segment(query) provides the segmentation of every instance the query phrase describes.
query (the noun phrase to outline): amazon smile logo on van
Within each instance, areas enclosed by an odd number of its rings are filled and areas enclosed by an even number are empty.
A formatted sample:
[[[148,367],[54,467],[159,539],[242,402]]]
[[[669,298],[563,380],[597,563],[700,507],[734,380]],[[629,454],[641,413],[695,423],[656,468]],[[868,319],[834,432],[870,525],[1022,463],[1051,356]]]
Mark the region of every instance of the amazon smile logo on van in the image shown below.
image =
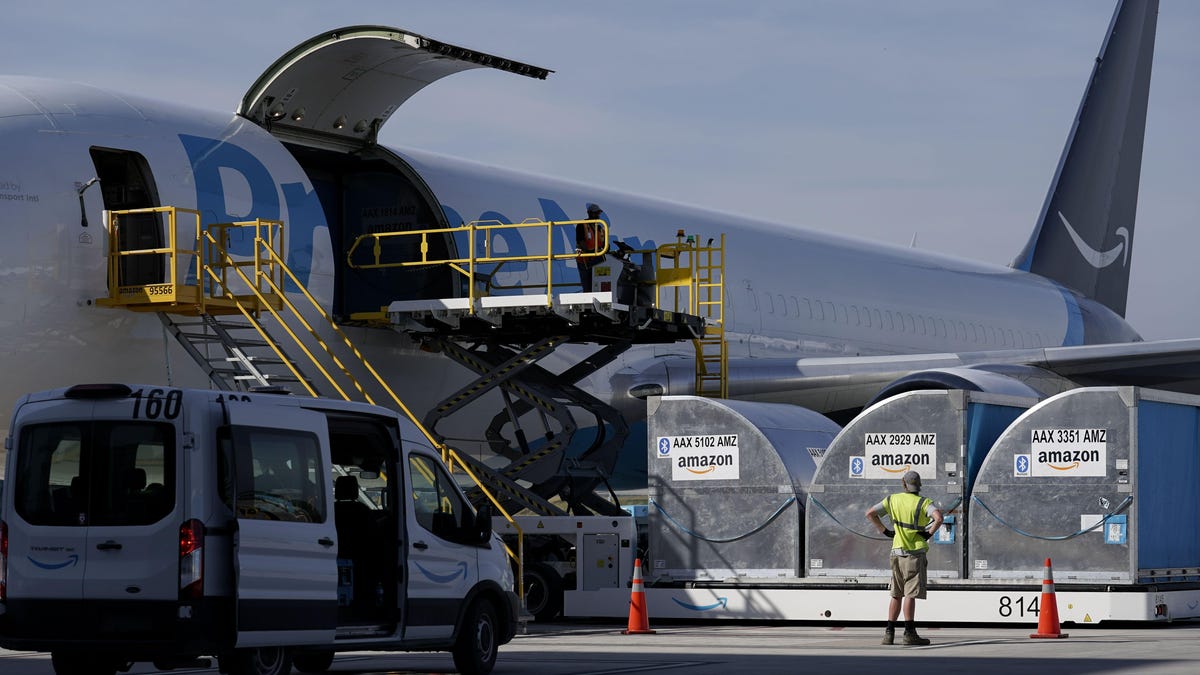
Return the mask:
[[[465,581],[468,576],[468,564],[464,561],[457,562],[457,564],[454,572],[447,574],[438,574],[427,569],[419,563],[414,563],[420,572],[427,578],[436,583],[445,584],[453,582],[461,576]]]
[[[1101,269],[1110,265],[1120,256],[1122,260],[1122,266],[1127,267],[1128,256],[1129,232],[1126,227],[1119,227],[1116,231],[1116,235],[1122,238],[1121,242],[1108,251],[1100,251],[1087,244],[1071,225],[1060,210],[1058,215],[1066,230],[1081,255],[1089,265],[1097,269]]]
[[[65,561],[54,563],[40,561],[28,555],[27,558],[32,564],[41,569],[48,570],[58,570],[65,569],[69,567],[73,567],[78,564],[80,557],[78,554],[71,554]]]

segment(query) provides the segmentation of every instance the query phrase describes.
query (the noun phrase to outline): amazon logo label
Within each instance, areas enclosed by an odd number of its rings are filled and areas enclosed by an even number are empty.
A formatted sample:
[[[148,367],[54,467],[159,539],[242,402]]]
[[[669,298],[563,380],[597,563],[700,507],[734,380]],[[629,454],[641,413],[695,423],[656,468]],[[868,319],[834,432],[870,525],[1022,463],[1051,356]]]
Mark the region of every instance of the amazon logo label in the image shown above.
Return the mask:
[[[740,476],[740,462],[739,451],[735,440],[732,445],[728,444],[723,446],[712,444],[700,443],[698,447],[683,447],[677,445],[671,449],[670,460],[672,468],[672,481],[718,480],[738,480]],[[728,439],[731,437],[718,437]]]
[[[1028,463],[1029,475],[1035,477],[1106,477],[1108,429],[1099,428],[1084,429],[1031,429],[1031,445]],[[1018,464],[1016,476],[1023,475]]]
[[[925,482],[936,478],[937,433],[922,431],[875,432],[866,433],[863,438],[863,454],[851,457],[850,477],[872,480],[895,480],[909,471],[917,471]]]

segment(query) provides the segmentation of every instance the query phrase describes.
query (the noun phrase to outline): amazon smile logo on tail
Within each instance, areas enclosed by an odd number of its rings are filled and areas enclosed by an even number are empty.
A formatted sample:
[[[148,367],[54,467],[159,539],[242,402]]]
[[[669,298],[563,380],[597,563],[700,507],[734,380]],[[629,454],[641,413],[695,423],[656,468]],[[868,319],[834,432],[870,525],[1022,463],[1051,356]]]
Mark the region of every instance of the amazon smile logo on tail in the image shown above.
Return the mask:
[[[1122,257],[1122,267],[1127,266],[1130,233],[1126,227],[1119,227],[1116,231],[1117,236],[1121,237],[1122,241],[1108,251],[1100,251],[1087,244],[1071,225],[1061,212],[1057,214],[1080,254],[1088,264],[1097,269],[1105,268],[1114,262],[1118,257]]]

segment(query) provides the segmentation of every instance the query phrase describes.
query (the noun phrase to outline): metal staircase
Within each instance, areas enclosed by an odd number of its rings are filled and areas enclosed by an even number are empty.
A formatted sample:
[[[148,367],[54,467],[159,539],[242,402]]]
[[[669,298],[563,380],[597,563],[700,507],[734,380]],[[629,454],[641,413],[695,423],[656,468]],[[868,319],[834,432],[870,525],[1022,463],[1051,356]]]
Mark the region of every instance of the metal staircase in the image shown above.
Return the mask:
[[[260,337],[256,327],[244,321],[207,314],[191,319],[163,311],[156,313],[166,329],[201,368],[213,385],[220,389],[245,391],[257,387],[283,387],[296,390],[300,381],[274,352],[270,343]],[[313,388],[312,380],[305,380],[309,388]],[[276,343],[275,348],[282,351],[283,346]],[[289,363],[296,364],[295,360],[289,358]]]

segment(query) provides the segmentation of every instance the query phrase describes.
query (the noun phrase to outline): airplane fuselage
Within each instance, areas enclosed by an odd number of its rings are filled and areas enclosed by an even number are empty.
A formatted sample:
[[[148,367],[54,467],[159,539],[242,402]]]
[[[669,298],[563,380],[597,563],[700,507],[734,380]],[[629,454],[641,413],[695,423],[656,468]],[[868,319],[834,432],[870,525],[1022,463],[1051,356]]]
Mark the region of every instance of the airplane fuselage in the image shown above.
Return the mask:
[[[336,310],[351,310],[344,282],[344,243],[349,234],[381,225],[395,229],[455,226],[470,220],[579,219],[586,201],[602,204],[613,235],[641,249],[676,240],[678,229],[704,240],[726,234],[726,328],[730,359],[799,359],[919,353],[979,352],[1139,340],[1132,328],[1116,313],[1044,278],[1020,271],[748,218],[506,170],[416,150],[374,149],[384,181],[406,182],[433,218],[423,223],[386,188],[356,190],[365,178],[331,180],[326,170],[247,119],[116,94],[86,86],[19,77],[0,77],[0,229],[6,240],[0,252],[0,357],[4,370],[0,409],[6,415],[18,393],[84,381],[158,381],[178,385],[204,384],[202,374],[166,337],[155,316],[99,307],[94,300],[107,295],[106,236],[100,214],[121,188],[101,175],[100,185],[78,192],[99,171],[97,153],[112,152],[141,167],[155,203],[199,210],[205,223],[264,218],[286,222],[289,263],[318,298]],[[357,330],[365,350],[416,409],[421,411],[462,383],[462,374],[433,356],[415,351],[389,331]],[[628,415],[645,414],[622,388],[660,357],[691,356],[690,344],[636,348],[586,383],[598,395],[614,399]],[[513,266],[498,275],[500,283],[537,283],[545,274],[535,265]],[[537,245],[509,235],[496,246],[510,251]],[[412,289],[397,287],[382,290],[397,300],[411,297]],[[759,399],[797,402],[782,391]],[[553,244],[560,253],[575,245],[565,238]],[[578,279],[572,265],[565,263],[561,276]],[[180,227],[181,242],[195,234]],[[405,387],[417,372],[420,386]]]

